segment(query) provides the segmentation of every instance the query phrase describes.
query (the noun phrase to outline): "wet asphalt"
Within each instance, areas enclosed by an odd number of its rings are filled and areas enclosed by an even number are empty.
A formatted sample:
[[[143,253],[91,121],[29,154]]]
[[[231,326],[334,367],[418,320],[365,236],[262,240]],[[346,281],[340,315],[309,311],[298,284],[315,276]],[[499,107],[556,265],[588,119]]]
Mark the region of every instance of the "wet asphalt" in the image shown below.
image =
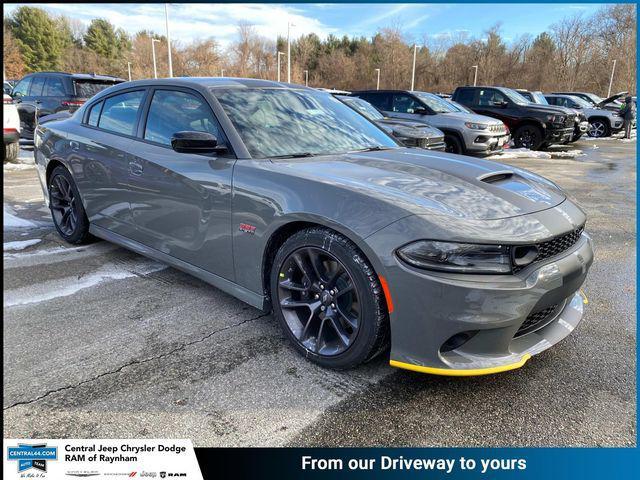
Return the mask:
[[[289,346],[274,319],[192,277],[99,240],[82,248],[65,245],[54,232],[33,167],[4,171],[4,211],[29,222],[27,226],[4,228],[4,438],[192,438],[196,446],[617,446],[636,445],[636,143],[614,140],[580,141],[570,148],[583,151],[579,157],[511,158],[503,162],[528,168],[557,182],[586,209],[589,217],[587,229],[594,239],[596,259],[583,289],[589,300],[582,323],[566,340],[530,360],[522,369],[491,376],[468,378],[435,377],[390,368],[384,356],[347,373],[324,370],[304,360]],[[9,250],[20,243],[32,239],[23,250]],[[31,152],[23,150],[21,156],[26,162]]]

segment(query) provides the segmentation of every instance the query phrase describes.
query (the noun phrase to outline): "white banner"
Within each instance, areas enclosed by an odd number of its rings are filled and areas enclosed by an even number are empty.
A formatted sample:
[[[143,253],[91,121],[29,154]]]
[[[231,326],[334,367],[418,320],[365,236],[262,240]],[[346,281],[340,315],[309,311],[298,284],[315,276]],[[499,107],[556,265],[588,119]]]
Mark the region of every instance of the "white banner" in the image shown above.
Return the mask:
[[[185,440],[153,439],[149,440],[81,439],[66,440],[62,439],[4,439],[3,479],[7,480],[20,479],[52,479],[56,480],[82,478],[110,479],[114,480],[127,478],[203,480],[191,441]]]

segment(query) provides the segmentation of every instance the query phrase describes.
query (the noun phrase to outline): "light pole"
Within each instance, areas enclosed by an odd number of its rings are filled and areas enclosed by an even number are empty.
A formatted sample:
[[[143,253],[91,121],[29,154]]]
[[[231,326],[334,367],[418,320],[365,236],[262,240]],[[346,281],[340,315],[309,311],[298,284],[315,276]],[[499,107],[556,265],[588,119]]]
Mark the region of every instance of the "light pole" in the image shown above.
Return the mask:
[[[474,75],[474,81],[473,86],[476,86],[477,82],[478,65],[475,65],[471,67],[475,70]]]
[[[130,82],[132,80],[131,71],[131,62],[127,62],[128,68],[128,78]]]
[[[308,86],[308,72],[309,74],[308,70],[304,70],[305,76],[305,86],[309,87]]]
[[[277,81],[280,82],[281,80],[280,76],[281,74],[281,66],[280,59],[282,55],[285,55],[284,52],[277,51]]]
[[[413,65],[412,70],[411,89],[412,92],[414,90],[415,78],[416,61],[417,51],[417,45],[414,45]]]
[[[375,70],[377,73],[377,83],[376,90],[379,90],[380,84],[380,68],[376,68]]]
[[[224,77],[224,75],[225,69],[221,69],[221,75],[219,76]]]
[[[155,44],[156,42],[160,42],[161,41],[152,37],[151,40],[152,48],[153,68],[154,74],[154,78],[157,79],[157,70],[156,61]]]
[[[169,23],[168,8],[169,4],[165,4],[165,12],[166,32],[167,40],[168,58],[169,78],[173,77],[172,63],[171,42],[170,32],[169,27]]]
[[[609,86],[608,90],[607,97],[610,97],[611,95],[612,84],[614,76],[616,64],[617,61],[614,58],[613,63],[613,65],[611,74]]]
[[[291,51],[290,32],[290,28],[296,25],[289,22],[288,21],[287,28],[287,83],[291,83]]]

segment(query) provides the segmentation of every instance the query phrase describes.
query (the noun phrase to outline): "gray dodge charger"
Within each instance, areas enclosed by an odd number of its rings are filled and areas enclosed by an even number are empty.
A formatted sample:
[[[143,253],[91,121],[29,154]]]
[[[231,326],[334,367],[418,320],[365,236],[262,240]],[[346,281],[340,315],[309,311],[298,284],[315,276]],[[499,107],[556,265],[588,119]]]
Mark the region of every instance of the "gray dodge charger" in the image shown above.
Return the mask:
[[[181,269],[258,308],[272,311],[296,349],[309,359],[328,368],[350,368],[390,349],[390,365],[422,372],[447,375],[479,375],[519,368],[532,356],[564,339],[580,322],[585,302],[579,290],[593,260],[591,240],[585,231],[585,214],[556,184],[524,170],[489,161],[401,146],[386,132],[327,93],[299,86],[252,79],[208,78],[130,81],[102,91],[69,118],[38,125],[35,142],[38,174],[59,235],[69,243],[82,243],[93,235]]]

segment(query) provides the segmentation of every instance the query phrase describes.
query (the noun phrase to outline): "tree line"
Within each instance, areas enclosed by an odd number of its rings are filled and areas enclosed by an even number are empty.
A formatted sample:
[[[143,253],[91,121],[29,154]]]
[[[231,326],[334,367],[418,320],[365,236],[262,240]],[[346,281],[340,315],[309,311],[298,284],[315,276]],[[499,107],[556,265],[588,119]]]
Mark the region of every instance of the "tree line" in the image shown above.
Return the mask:
[[[478,84],[499,85],[547,91],[559,89],[591,91],[603,95],[607,92],[614,59],[617,66],[611,91],[636,91],[636,7],[632,4],[606,5],[590,17],[578,14],[560,19],[546,31],[534,37],[526,34],[507,41],[501,33],[500,23],[493,26],[480,38],[473,38],[462,32],[455,35],[439,36],[426,35],[420,40],[407,38],[400,26],[385,27],[370,38],[338,37],[331,35],[324,39],[312,33],[293,40],[291,46],[292,82],[304,84],[307,75],[311,86],[345,89],[375,88],[380,68],[380,88],[410,88],[414,46],[417,45],[415,89],[449,93],[458,85],[472,84],[477,65]],[[146,30],[131,35],[104,19],[94,19],[87,25],[77,19],[51,15],[41,8],[22,6],[3,19],[5,76],[18,79],[26,73],[47,70],[108,74],[127,79],[129,64],[133,79],[153,77],[152,39],[160,40],[155,44],[158,76],[168,76],[167,41],[165,36]],[[271,39],[260,36],[250,24],[239,24],[235,41],[223,48],[213,37],[187,43],[172,41],[173,76],[234,76],[277,79],[277,51],[286,52],[286,38]],[[281,79],[286,80],[286,56],[281,63]]]

